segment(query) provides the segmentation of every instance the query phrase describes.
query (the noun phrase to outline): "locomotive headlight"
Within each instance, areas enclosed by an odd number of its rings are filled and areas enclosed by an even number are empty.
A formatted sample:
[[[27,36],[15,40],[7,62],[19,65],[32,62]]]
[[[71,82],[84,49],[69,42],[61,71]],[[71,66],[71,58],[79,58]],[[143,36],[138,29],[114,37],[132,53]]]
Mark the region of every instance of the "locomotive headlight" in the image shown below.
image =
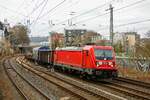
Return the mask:
[[[102,65],[102,62],[99,62],[99,65]]]
[[[113,63],[111,62],[109,62],[109,64],[112,68],[113,67]]]
[[[96,62],[96,65],[99,66],[99,62]]]
[[[96,64],[97,66],[102,65],[102,62],[97,62]]]
[[[109,65],[113,65],[113,63],[111,62],[109,62]]]

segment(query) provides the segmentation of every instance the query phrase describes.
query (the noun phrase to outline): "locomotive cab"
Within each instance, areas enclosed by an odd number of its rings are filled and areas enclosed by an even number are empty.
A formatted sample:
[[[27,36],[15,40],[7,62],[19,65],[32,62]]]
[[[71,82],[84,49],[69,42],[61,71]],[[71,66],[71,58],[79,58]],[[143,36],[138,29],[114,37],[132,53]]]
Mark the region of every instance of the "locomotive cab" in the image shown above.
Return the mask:
[[[100,68],[105,67],[114,67],[115,66],[115,62],[114,59],[116,58],[114,58],[112,50],[107,49],[109,50],[105,49],[94,49],[95,56],[96,62],[96,66]]]
[[[113,48],[110,46],[102,46],[104,47],[100,46],[96,46],[94,49],[95,63],[96,73],[95,71],[96,75],[104,77],[109,77],[107,78],[112,77],[117,77],[117,73],[116,64],[115,54]]]

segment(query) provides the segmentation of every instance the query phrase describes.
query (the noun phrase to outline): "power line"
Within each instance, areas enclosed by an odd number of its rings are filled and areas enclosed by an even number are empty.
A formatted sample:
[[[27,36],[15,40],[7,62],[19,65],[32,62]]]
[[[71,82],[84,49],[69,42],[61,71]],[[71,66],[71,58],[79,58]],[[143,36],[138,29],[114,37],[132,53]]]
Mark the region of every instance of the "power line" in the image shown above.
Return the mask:
[[[145,22],[149,22],[150,20],[150,19],[145,19],[147,20],[144,20],[133,22],[128,23],[124,24],[117,25],[114,27],[120,27],[130,25],[137,24]]]
[[[41,19],[42,18],[51,12],[55,9],[66,1],[67,0],[64,0],[58,4],[54,7],[45,13],[40,17],[38,18]]]
[[[108,2],[104,4],[98,6],[89,10],[78,15],[65,20],[60,22],[61,23],[56,23],[59,24],[60,24],[69,20],[72,19],[76,18],[89,13],[93,11],[103,7],[109,3],[112,2],[111,0],[110,2]]]
[[[143,2],[143,1],[147,1],[145,0],[142,0],[135,2],[126,6],[119,8],[113,11],[119,11],[126,8],[130,7]],[[75,23],[75,24],[80,23],[94,19],[98,17],[103,16],[109,14],[109,12],[107,12],[100,15],[96,16],[95,16],[91,18],[86,19]],[[119,27],[118,25],[117,27]],[[115,27],[116,27],[116,26],[115,25]],[[63,28],[63,27],[62,26],[62,28]]]
[[[145,1],[148,1],[146,0],[142,0],[135,2],[126,6],[116,9],[116,11],[123,10],[121,9],[127,8],[133,6],[137,4],[139,4]]]
[[[43,0],[45,1],[46,2],[45,3],[40,12],[38,16],[35,20],[32,21],[31,25],[36,23],[40,17],[40,16],[44,10],[45,6],[46,7],[48,0],[45,0],[47,1]]]
[[[45,1],[46,0],[41,1],[43,2],[39,2],[41,3],[37,5],[38,1],[35,3],[36,7],[34,7],[32,11],[30,13],[29,12],[27,16],[24,17],[27,18],[35,12]],[[22,20],[24,20],[23,18]],[[28,20],[30,20],[29,18]],[[25,1],[26,0],[24,0],[24,1]]]
[[[37,7],[39,5],[37,5],[39,2],[39,0],[36,1],[36,2],[33,0],[31,1],[34,2],[34,6]]]
[[[40,17],[41,14],[39,14],[39,16],[35,19],[37,20],[33,20],[31,24],[31,25],[35,22],[36,22],[40,19],[42,18],[55,9],[66,1],[67,0],[64,0],[58,4],[54,7],[45,13]],[[44,6],[43,5],[43,7],[44,7]]]
[[[123,24],[113,26],[116,28],[117,27],[124,27],[125,26],[137,24],[146,22],[150,22],[150,19],[144,19],[146,20],[137,21]],[[103,28],[99,30],[104,30],[108,28],[107,26],[106,28]],[[58,30],[62,29],[60,28],[65,28],[63,27],[55,29]],[[41,31],[49,28],[49,27],[46,28],[41,30]]]
[[[18,12],[16,11],[6,7],[2,5],[0,5],[1,8],[6,9],[12,12],[25,17],[27,16],[23,14],[24,13]]]
[[[141,0],[136,2],[135,2],[126,6],[119,8],[114,10],[114,12],[119,11],[126,8],[130,7],[143,2],[147,0]],[[92,17],[87,19],[83,20],[80,21],[75,23],[75,24],[80,23],[87,21],[92,20],[98,17],[103,16],[108,14],[110,13],[103,13],[103,14]]]
[[[19,7],[22,7],[24,5],[25,1],[26,0],[23,0],[21,4],[17,7],[17,10],[21,8]]]
[[[43,5],[46,0],[43,0],[41,3],[34,8],[33,9],[27,16],[27,17],[33,14],[39,7]],[[38,3],[37,1],[36,3]]]
[[[119,11],[126,8],[130,7],[143,2],[143,1],[147,1],[145,0],[142,0],[135,2],[126,6],[119,8],[113,11]],[[109,12],[105,12],[107,13],[104,13],[100,15],[90,18],[80,21],[76,23],[75,24],[83,22],[94,19],[98,17],[103,16],[109,14]],[[75,17],[77,16],[73,17],[71,18],[77,18]],[[63,28],[65,27],[60,27]],[[93,9],[94,9],[94,8],[93,7]],[[91,8],[91,10],[92,10],[92,9]],[[89,9],[89,11],[90,11],[90,10]],[[58,23],[57,22],[57,24],[58,24]],[[60,24],[60,23],[59,22],[59,24]],[[116,26],[115,25],[115,27],[116,27]],[[118,27],[119,27],[119,26],[118,25]]]
[[[116,28],[117,27],[121,27],[131,25],[137,24],[145,22],[150,22],[150,19],[144,19],[146,20],[142,20],[133,22],[122,24],[113,26]],[[100,29],[100,30],[104,30],[108,28],[107,27],[105,28]]]

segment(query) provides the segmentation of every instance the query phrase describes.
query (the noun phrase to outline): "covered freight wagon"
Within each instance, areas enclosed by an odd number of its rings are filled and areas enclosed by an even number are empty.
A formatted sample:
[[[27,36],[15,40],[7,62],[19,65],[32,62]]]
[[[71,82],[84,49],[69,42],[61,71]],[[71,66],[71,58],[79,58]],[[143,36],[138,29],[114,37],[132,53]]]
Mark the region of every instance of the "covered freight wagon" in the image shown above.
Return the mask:
[[[52,50],[47,46],[42,46],[44,47],[40,47],[38,51],[38,60],[39,62],[44,64],[48,64],[52,63],[52,57],[53,59],[52,54]]]

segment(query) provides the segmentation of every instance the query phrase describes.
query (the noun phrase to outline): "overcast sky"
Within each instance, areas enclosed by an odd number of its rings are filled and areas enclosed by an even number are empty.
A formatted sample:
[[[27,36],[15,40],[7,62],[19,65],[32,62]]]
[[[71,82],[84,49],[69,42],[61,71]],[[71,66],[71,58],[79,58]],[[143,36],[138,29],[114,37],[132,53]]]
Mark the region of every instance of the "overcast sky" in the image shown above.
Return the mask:
[[[103,35],[109,35],[109,21],[110,17],[108,12],[110,12],[105,10],[109,8],[110,3],[113,5],[114,9],[114,31],[117,32],[132,31],[136,31],[143,36],[143,34],[150,30],[150,0],[0,0],[1,1],[0,6],[0,20],[2,21],[5,19],[7,19],[11,26],[12,26],[19,22],[26,24],[28,19],[29,21],[30,19],[30,27],[31,31],[30,36],[47,36],[49,31],[55,31],[62,32],[64,28],[81,28],[93,30],[102,34]],[[68,25],[68,21],[71,17],[75,17],[72,20],[73,24],[76,24],[76,26],[69,27]],[[121,27],[115,27],[118,25],[124,25]],[[91,11],[88,10],[90,10],[97,7],[98,8]],[[52,24],[56,24],[55,25],[51,26],[51,21],[52,19]],[[116,10],[120,8],[122,8],[120,10]],[[136,24],[130,24],[132,23],[138,23]],[[71,15],[71,12],[75,12],[73,13]],[[61,4],[58,6],[56,5]],[[64,25],[61,24],[66,24]]]

